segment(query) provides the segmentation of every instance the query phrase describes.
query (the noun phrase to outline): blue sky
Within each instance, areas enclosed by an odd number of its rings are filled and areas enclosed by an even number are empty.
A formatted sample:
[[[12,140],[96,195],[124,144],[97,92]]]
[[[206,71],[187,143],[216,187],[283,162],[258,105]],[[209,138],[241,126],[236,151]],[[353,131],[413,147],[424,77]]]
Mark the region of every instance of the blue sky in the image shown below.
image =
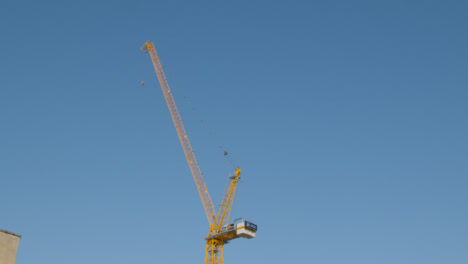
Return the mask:
[[[462,1],[202,1],[3,1],[0,10],[0,126],[0,227],[22,235],[16,264],[141,263],[204,263],[204,237],[208,230],[207,221],[148,54],[138,50],[146,39],[154,42],[163,64],[221,142],[243,169],[243,182],[238,188],[231,219],[242,216],[258,224],[257,239],[234,241],[225,247],[225,263],[346,263],[367,264],[468,263],[468,124],[468,69],[467,4]],[[234,171],[174,85],[169,82],[215,205],[221,201],[228,173]]]

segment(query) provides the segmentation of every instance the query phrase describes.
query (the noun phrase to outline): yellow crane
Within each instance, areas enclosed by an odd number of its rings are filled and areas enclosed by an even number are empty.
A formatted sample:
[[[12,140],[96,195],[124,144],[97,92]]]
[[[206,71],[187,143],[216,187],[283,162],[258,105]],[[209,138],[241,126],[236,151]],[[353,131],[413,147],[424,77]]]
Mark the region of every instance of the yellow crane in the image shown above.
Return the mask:
[[[152,61],[159,81],[180,141],[200,196],[210,227],[206,240],[206,253],[205,262],[213,264],[223,264],[223,246],[233,239],[241,237],[248,238],[254,238],[257,230],[257,225],[242,218],[236,219],[233,223],[229,224],[229,218],[238,182],[240,178],[241,168],[236,168],[235,174],[229,177],[231,181],[228,189],[217,212],[216,211],[208,191],[184,127],[166,78],[154,45],[152,42],[147,42],[143,45],[142,50],[149,53]]]

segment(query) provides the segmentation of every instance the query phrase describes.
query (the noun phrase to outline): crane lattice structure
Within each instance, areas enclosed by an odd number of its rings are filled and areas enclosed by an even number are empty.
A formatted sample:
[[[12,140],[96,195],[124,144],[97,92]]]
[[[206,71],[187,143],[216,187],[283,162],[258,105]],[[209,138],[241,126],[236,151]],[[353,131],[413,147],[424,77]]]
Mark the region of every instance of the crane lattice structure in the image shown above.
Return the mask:
[[[166,78],[161,64],[155,48],[153,42],[147,42],[143,45],[142,50],[150,54],[156,73],[166,101],[179,138],[196,185],[209,223],[210,227],[206,240],[206,253],[205,262],[212,264],[223,264],[223,246],[233,239],[241,237],[248,238],[254,238],[258,226],[241,218],[237,219],[231,224],[228,224],[231,210],[238,182],[240,178],[241,169],[237,168],[234,175],[229,177],[231,181],[228,189],[216,214],[216,211],[210,196],[184,127]]]

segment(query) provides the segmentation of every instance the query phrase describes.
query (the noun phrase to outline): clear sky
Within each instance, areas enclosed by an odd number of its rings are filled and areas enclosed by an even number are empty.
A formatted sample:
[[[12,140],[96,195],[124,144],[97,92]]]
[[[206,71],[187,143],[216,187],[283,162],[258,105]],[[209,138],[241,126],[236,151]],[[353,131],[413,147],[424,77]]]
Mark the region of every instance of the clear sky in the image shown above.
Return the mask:
[[[239,185],[231,219],[242,216],[258,224],[257,239],[234,241],[225,247],[225,263],[415,264],[468,264],[468,51],[467,1],[87,1],[3,1],[0,8],[0,227],[22,235],[16,264],[147,263],[203,263],[208,223],[148,54],[138,50],[146,39],[154,42],[163,64],[209,126],[243,170],[243,182]],[[229,172],[234,171],[171,81],[177,103],[215,205],[220,202]]]

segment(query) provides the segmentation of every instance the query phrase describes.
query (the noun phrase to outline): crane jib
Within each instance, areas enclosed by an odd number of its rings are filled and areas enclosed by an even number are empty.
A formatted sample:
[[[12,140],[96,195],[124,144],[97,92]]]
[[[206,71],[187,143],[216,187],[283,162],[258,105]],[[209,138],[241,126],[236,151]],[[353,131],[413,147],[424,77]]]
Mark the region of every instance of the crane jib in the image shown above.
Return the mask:
[[[162,68],[160,61],[153,43],[145,43],[143,50],[149,52],[157,75],[167,104],[174,124],[186,157],[188,163],[195,182],[206,213],[209,224],[212,225],[214,220],[214,216],[216,215],[214,206],[208,191],[194,154],[190,143],[179,114],[173,97]]]

